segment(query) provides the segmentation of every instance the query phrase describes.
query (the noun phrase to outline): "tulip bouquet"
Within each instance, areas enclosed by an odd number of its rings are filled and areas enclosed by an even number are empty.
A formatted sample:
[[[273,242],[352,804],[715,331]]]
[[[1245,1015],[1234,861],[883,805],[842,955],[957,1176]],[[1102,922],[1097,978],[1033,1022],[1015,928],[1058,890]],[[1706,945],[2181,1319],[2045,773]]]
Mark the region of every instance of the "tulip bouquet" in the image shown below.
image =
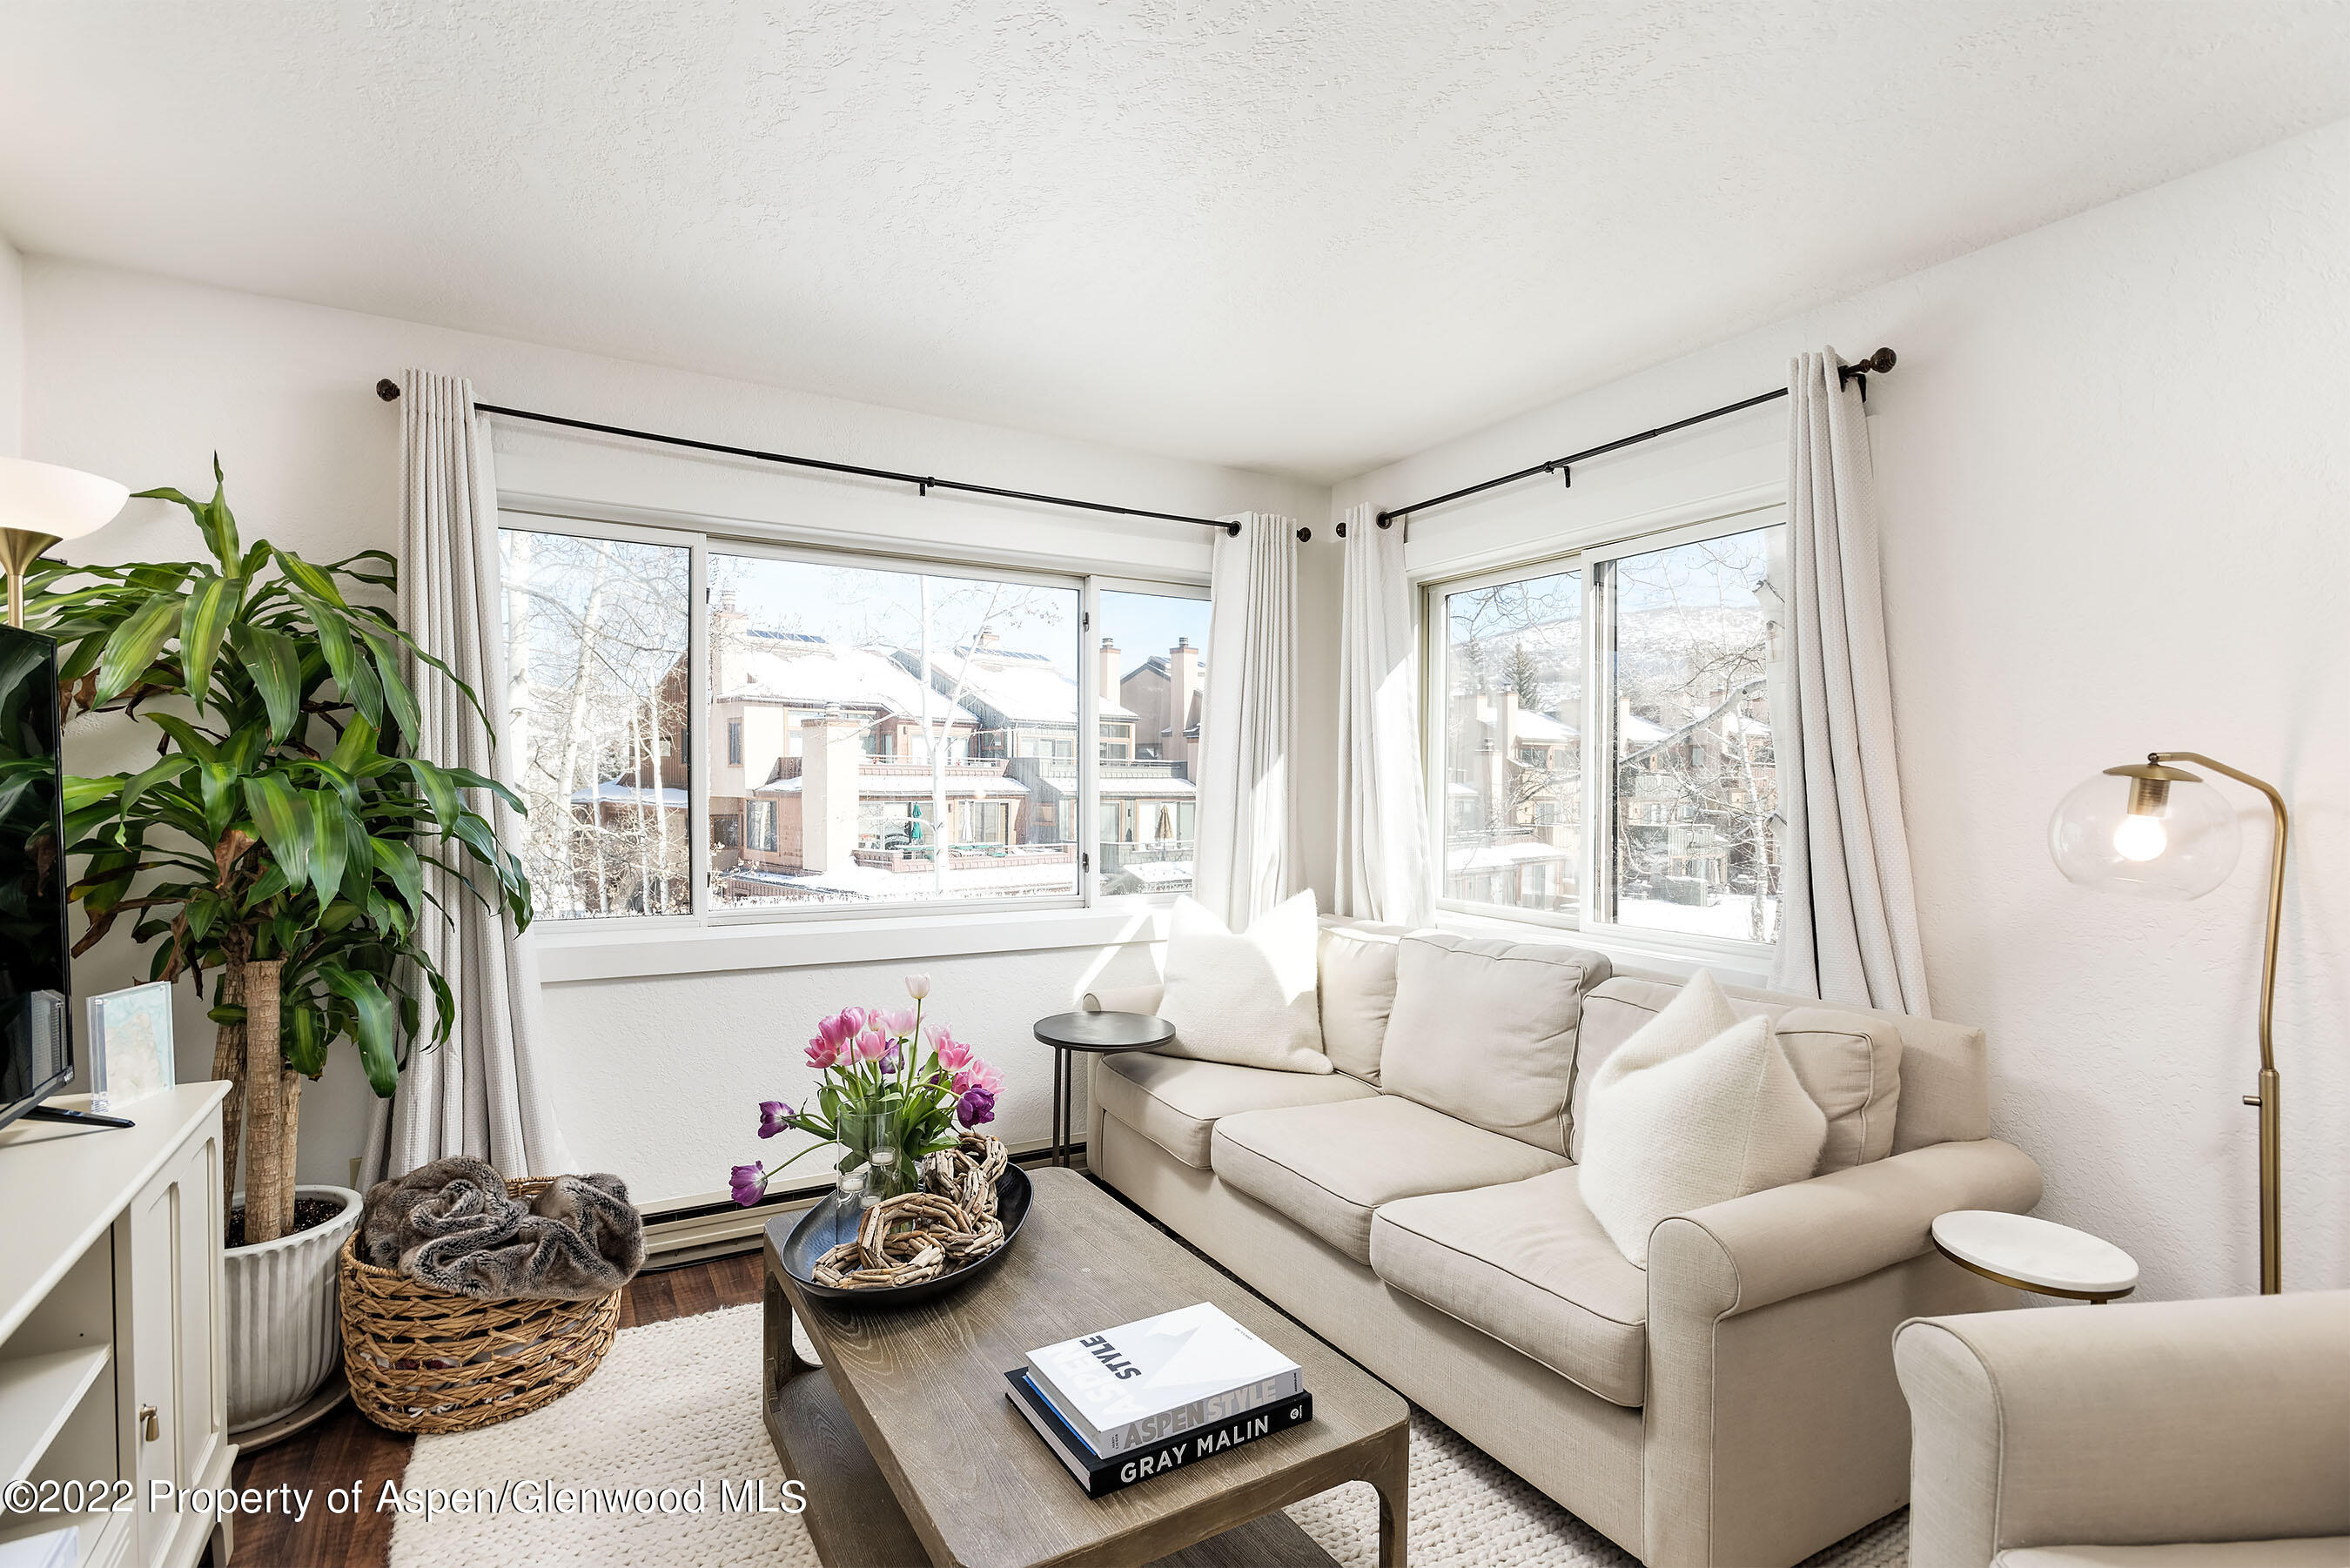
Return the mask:
[[[931,986],[929,976],[916,973],[905,981],[912,1006],[888,1010],[850,1007],[821,1021],[806,1049],[806,1063],[820,1073],[816,1098],[796,1107],[776,1099],[761,1103],[758,1136],[764,1139],[791,1129],[814,1134],[820,1141],[771,1168],[759,1161],[733,1167],[731,1185],[733,1201],[745,1206],[758,1202],[778,1173],[815,1148],[841,1147],[840,1170],[868,1165],[868,1191],[885,1197],[918,1185],[920,1160],[933,1152],[956,1147],[962,1129],[993,1121],[1002,1075],[941,1023],[925,1023],[922,1012]]]

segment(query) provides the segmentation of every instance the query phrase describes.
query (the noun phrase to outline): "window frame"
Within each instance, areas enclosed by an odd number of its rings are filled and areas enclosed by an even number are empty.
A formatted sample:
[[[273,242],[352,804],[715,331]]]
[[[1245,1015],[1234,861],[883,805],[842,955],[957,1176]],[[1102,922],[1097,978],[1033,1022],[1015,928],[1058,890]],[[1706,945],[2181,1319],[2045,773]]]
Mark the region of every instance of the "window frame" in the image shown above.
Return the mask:
[[[1611,864],[1614,836],[1612,760],[1616,754],[1613,654],[1614,605],[1596,567],[1623,558],[1787,524],[1783,493],[1744,495],[1589,531],[1569,548],[1552,545],[1512,556],[1480,561],[1473,570],[1438,568],[1411,574],[1420,659],[1420,721],[1431,908],[1467,921],[1531,926],[1574,933],[1596,944],[1747,967],[1768,963],[1778,944],[1618,923],[1612,916],[1612,881],[1603,897],[1601,878]],[[1445,894],[1449,766],[1445,752],[1449,633],[1443,601],[1449,594],[1571,571],[1578,576],[1582,667],[1578,883],[1575,904],[1567,910],[1541,909],[1449,897]]]
[[[532,928],[565,947],[680,938],[690,932],[754,934],[741,928],[798,927],[845,921],[968,922],[1018,917],[1066,918],[1089,910],[1140,912],[1172,906],[1174,893],[1102,894],[1096,857],[1099,809],[1099,701],[1098,596],[1105,590],[1204,600],[1210,597],[1208,569],[1149,577],[1101,571],[1084,557],[1045,564],[1024,553],[950,549],[914,540],[834,536],[757,524],[732,527],[726,519],[647,514],[630,507],[619,516],[596,515],[601,509],[534,497],[501,495],[498,528],[687,549],[689,556],[687,620],[688,699],[688,836],[691,910],[669,915],[629,914],[544,920]],[[1075,811],[1076,884],[1072,891],[1030,897],[730,909],[714,901],[710,886],[709,763],[702,737],[710,723],[709,620],[713,607],[708,560],[712,553],[816,566],[986,578],[1076,591],[1078,711],[1074,745],[1078,775]],[[746,811],[742,836],[751,834]]]

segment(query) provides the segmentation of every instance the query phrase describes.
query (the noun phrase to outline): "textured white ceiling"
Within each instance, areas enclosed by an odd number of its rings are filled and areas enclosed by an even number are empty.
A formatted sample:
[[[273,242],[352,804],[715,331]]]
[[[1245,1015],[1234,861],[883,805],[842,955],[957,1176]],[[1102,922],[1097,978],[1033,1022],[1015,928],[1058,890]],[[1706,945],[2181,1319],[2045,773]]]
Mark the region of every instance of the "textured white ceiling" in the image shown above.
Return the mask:
[[[10,0],[0,15],[0,226],[22,250],[105,261],[265,293],[1316,479],[1341,476],[1579,388],[2350,113],[2350,11],[2335,0],[1692,0],[1556,4],[1467,0],[851,0],[755,8],[725,0],[265,4],[252,0]]]

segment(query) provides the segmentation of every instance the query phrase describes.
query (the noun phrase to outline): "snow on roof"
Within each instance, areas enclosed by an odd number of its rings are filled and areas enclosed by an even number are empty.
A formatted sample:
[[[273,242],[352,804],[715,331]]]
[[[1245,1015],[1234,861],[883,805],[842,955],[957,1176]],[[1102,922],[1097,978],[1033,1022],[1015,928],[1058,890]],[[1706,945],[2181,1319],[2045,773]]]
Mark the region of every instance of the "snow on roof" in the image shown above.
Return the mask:
[[[1160,862],[1129,861],[1116,874],[1130,877],[1147,888],[1189,887],[1194,881],[1193,862],[1183,860]]]
[[[1579,732],[1575,728],[1551,715],[1530,710],[1522,710],[1516,719],[1516,732],[1519,741],[1549,743],[1559,743],[1573,741]]]
[[[801,633],[755,630],[744,634],[746,645],[721,663],[734,679],[715,699],[780,701],[817,709],[836,702],[847,707],[879,708],[899,717],[921,717],[924,693],[918,680],[882,650],[851,646]],[[939,695],[931,696],[931,718],[977,727],[979,721],[967,708],[954,707],[950,714]]]
[[[1102,777],[1097,780],[1098,792],[1105,797],[1138,798],[1180,798],[1196,795],[1196,787],[1192,781],[1170,775],[1151,778],[1120,778]]]
[[[1662,739],[1673,732],[1637,714],[1623,714],[1618,721],[1619,741],[1627,747],[1646,746]]]
[[[1044,655],[991,647],[973,650],[967,646],[931,655],[933,683],[941,691],[951,691],[960,678],[967,697],[993,710],[1010,724],[1075,724],[1078,710],[1078,689],[1076,681]],[[1105,700],[1097,710],[1102,719],[1131,720],[1137,716],[1122,705]],[[909,670],[920,670],[919,653],[901,649],[895,656],[899,666]]]
[[[1447,854],[1447,868],[1451,871],[1498,868],[1531,862],[1566,860],[1575,857],[1573,849],[1539,841],[1525,841],[1517,843],[1449,848]]]
[[[659,805],[663,807],[682,810],[688,807],[688,792],[681,789],[655,789],[625,784],[616,780],[608,780],[575,792],[570,797],[571,804],[630,804],[641,805]]]

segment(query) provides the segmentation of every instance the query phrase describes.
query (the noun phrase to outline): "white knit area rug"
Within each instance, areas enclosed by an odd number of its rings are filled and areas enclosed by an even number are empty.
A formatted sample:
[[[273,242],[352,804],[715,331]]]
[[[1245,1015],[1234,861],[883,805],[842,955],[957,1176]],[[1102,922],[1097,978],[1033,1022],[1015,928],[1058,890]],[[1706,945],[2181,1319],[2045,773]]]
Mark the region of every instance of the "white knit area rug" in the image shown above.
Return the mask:
[[[783,1478],[755,1405],[762,1355],[761,1308],[745,1306],[622,1331],[599,1371],[580,1388],[544,1408],[487,1430],[418,1438],[400,1489],[422,1506],[433,1491],[467,1497],[474,1512],[402,1511],[394,1523],[390,1568],[598,1568],[657,1564],[666,1568],[819,1568],[806,1532],[792,1515],[722,1509],[722,1487],[767,1481],[771,1502]],[[1412,1411],[1409,1558],[1415,1568],[1637,1568],[1634,1559],[1422,1411]],[[1302,1501],[1287,1512],[1345,1568],[1376,1568],[1377,1501],[1371,1488],[1358,1481]],[[1895,1515],[1813,1557],[1803,1568],[1905,1568],[1906,1515]],[[532,1509],[542,1484],[630,1494],[629,1511],[560,1515]],[[660,1495],[702,1482],[705,1506],[696,1513]],[[473,1501],[501,1500],[494,1512]]]

